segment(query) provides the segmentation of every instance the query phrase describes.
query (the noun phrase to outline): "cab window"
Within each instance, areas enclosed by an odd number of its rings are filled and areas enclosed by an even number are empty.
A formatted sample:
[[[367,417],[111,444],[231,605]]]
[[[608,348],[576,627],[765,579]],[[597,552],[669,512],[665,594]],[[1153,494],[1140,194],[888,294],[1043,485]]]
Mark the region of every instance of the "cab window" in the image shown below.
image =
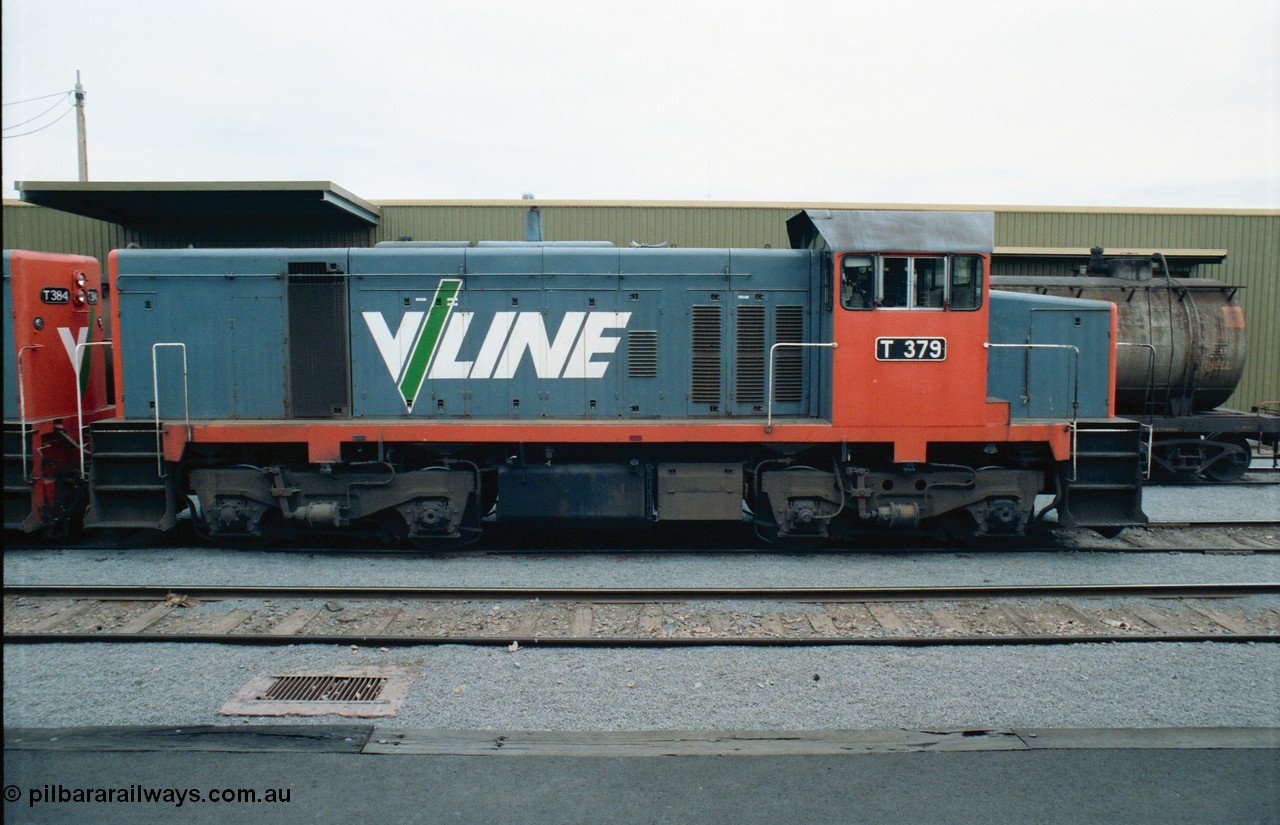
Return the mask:
[[[844,256],[841,281],[841,303],[845,309],[871,309],[875,301],[875,261],[873,256],[850,256]]]
[[[913,258],[912,262],[913,266],[914,295],[913,306],[919,308],[944,308],[947,303],[945,258]]]
[[[951,271],[949,308],[957,310],[975,310],[981,305],[982,299],[983,270],[981,257],[974,255],[958,255],[950,257],[950,267]]]
[[[974,310],[982,306],[983,260],[977,255],[927,256],[849,254],[842,258],[840,282],[841,304],[847,310],[861,310],[877,308]]]
[[[910,259],[903,257],[884,257],[882,261],[882,278],[880,296],[880,305],[884,307],[908,307],[909,287]]]

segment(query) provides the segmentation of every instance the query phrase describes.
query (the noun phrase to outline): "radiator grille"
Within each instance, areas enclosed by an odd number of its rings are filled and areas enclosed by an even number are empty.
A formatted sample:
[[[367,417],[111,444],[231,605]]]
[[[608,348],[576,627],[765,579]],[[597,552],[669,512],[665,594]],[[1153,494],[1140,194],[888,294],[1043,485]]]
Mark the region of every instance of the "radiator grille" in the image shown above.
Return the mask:
[[[721,307],[716,305],[694,305],[692,309],[692,353],[691,402],[717,404],[721,398]]]
[[[778,403],[797,402],[803,401],[803,378],[804,348],[780,347],[775,353],[774,398]],[[804,319],[804,307],[795,305],[777,306],[775,317],[775,343],[803,343]]]
[[[628,377],[634,378],[657,377],[657,332],[638,330],[627,333],[627,361]]]
[[[740,403],[758,404],[764,402],[765,368],[765,308],[762,304],[737,306],[736,373],[735,400]]]

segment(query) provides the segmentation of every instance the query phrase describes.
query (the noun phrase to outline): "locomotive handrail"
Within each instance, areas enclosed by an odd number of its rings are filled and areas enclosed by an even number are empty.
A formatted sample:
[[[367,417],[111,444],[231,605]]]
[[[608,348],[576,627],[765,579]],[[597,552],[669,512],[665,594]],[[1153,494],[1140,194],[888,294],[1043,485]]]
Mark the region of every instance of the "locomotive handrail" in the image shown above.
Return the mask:
[[[83,409],[83,395],[80,378],[82,366],[83,354],[85,348],[92,346],[111,346],[113,341],[90,342],[78,343],[75,348],[75,355],[73,366],[75,374],[75,384],[77,403],[77,438],[80,457],[80,473],[82,479],[87,477],[85,461]]]
[[[1148,366],[1144,396],[1143,414],[1154,414],[1154,403],[1151,396],[1151,392],[1155,379],[1156,348],[1152,343],[1134,342],[1117,342],[1117,347],[1140,347],[1148,349]],[[1139,422],[1139,427],[1147,429],[1147,448],[1146,463],[1143,475],[1143,481],[1149,480],[1151,476],[1152,454],[1154,435],[1154,425]]]
[[[1147,431],[1147,447],[1146,464],[1143,475],[1143,480],[1146,481],[1150,479],[1151,475],[1152,460],[1154,436],[1154,425],[1139,422],[1140,431],[1144,427]]]
[[[21,431],[20,440],[22,444],[22,465],[24,482],[29,483],[33,480],[33,476],[29,476],[27,472],[27,443],[26,439],[27,421],[25,411],[25,395],[23,386],[22,355],[26,350],[44,348],[39,343],[20,347],[17,356],[17,364],[18,396],[20,412],[20,421]]]
[[[776,350],[780,347],[802,348],[809,347],[838,349],[838,342],[816,343],[786,342],[777,342],[770,349],[768,377],[767,418],[765,433],[771,433],[772,429],[773,376],[774,370],[774,359]]]
[[[184,396],[184,417],[188,440],[192,438],[189,410],[187,352],[185,343],[177,342],[158,342],[153,344],[152,351],[153,373],[153,401],[155,412],[155,419],[157,454],[157,469],[159,478],[165,478],[166,474],[163,469],[163,460],[162,437],[160,427],[160,409],[157,352],[158,348],[165,347],[176,347],[181,349],[182,353]]]

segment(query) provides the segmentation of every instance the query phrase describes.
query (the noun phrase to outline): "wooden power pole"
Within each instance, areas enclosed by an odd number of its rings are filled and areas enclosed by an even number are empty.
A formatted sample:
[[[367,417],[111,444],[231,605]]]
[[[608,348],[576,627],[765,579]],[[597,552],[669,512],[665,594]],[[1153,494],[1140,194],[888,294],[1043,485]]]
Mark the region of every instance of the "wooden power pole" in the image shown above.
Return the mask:
[[[85,92],[80,80],[80,73],[77,69],[77,78],[75,88],[75,100],[77,129],[79,181],[84,182],[88,181],[87,147],[84,110]]]

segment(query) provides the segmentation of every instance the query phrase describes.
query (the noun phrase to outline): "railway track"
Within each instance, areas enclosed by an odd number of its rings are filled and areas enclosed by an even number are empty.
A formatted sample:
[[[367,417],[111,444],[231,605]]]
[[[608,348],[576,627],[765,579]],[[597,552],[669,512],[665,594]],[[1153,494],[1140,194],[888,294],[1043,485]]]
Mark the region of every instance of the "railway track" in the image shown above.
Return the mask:
[[[1146,528],[1156,530],[1171,530],[1192,527],[1208,530],[1216,530],[1247,527],[1257,529],[1280,529],[1280,520],[1273,518],[1260,518],[1249,520],[1242,519],[1220,520],[1210,520],[1198,519],[1186,520],[1174,520],[1168,519],[1149,522]]]
[[[1280,583],[1231,584],[1012,586],[896,588],[698,589],[356,588],[18,586],[4,588],[4,643],[107,642],[191,642],[258,645],[343,644],[367,647],[444,644],[505,645],[511,650],[536,645],[592,646],[1056,644],[1098,642],[1280,642]]]
[[[1264,473],[1257,471],[1253,473],[1251,478],[1228,481],[1213,481],[1205,479],[1164,479],[1145,482],[1143,488],[1176,487],[1197,487],[1209,489],[1246,488],[1264,488],[1280,484],[1280,474],[1269,470]]]
[[[925,538],[882,533],[865,536],[856,547],[807,549],[805,553],[987,552],[1049,553],[1074,552],[1124,553],[1161,552],[1198,553],[1244,552],[1280,553],[1280,519],[1261,517],[1251,520],[1155,520],[1144,527],[1127,529],[1114,539],[1102,539],[1090,530],[1062,528],[1052,523],[1029,537],[986,545],[967,546],[954,543],[944,546]],[[471,545],[438,549],[349,541],[322,546],[301,539],[287,544],[240,549],[249,553],[357,553],[379,555],[448,555],[601,552],[629,553],[700,552],[735,554],[760,554],[797,552],[753,544],[745,533],[740,535],[695,533],[659,541],[657,536],[633,535],[620,540],[616,535],[600,536],[587,533],[556,533],[555,541],[511,532],[496,532]],[[211,550],[210,546],[192,543],[190,536],[160,540],[155,535],[143,535],[106,541],[94,536],[70,546],[13,541],[6,544],[6,552],[37,552],[53,550],[97,550],[116,551],[160,548],[195,553]]]

